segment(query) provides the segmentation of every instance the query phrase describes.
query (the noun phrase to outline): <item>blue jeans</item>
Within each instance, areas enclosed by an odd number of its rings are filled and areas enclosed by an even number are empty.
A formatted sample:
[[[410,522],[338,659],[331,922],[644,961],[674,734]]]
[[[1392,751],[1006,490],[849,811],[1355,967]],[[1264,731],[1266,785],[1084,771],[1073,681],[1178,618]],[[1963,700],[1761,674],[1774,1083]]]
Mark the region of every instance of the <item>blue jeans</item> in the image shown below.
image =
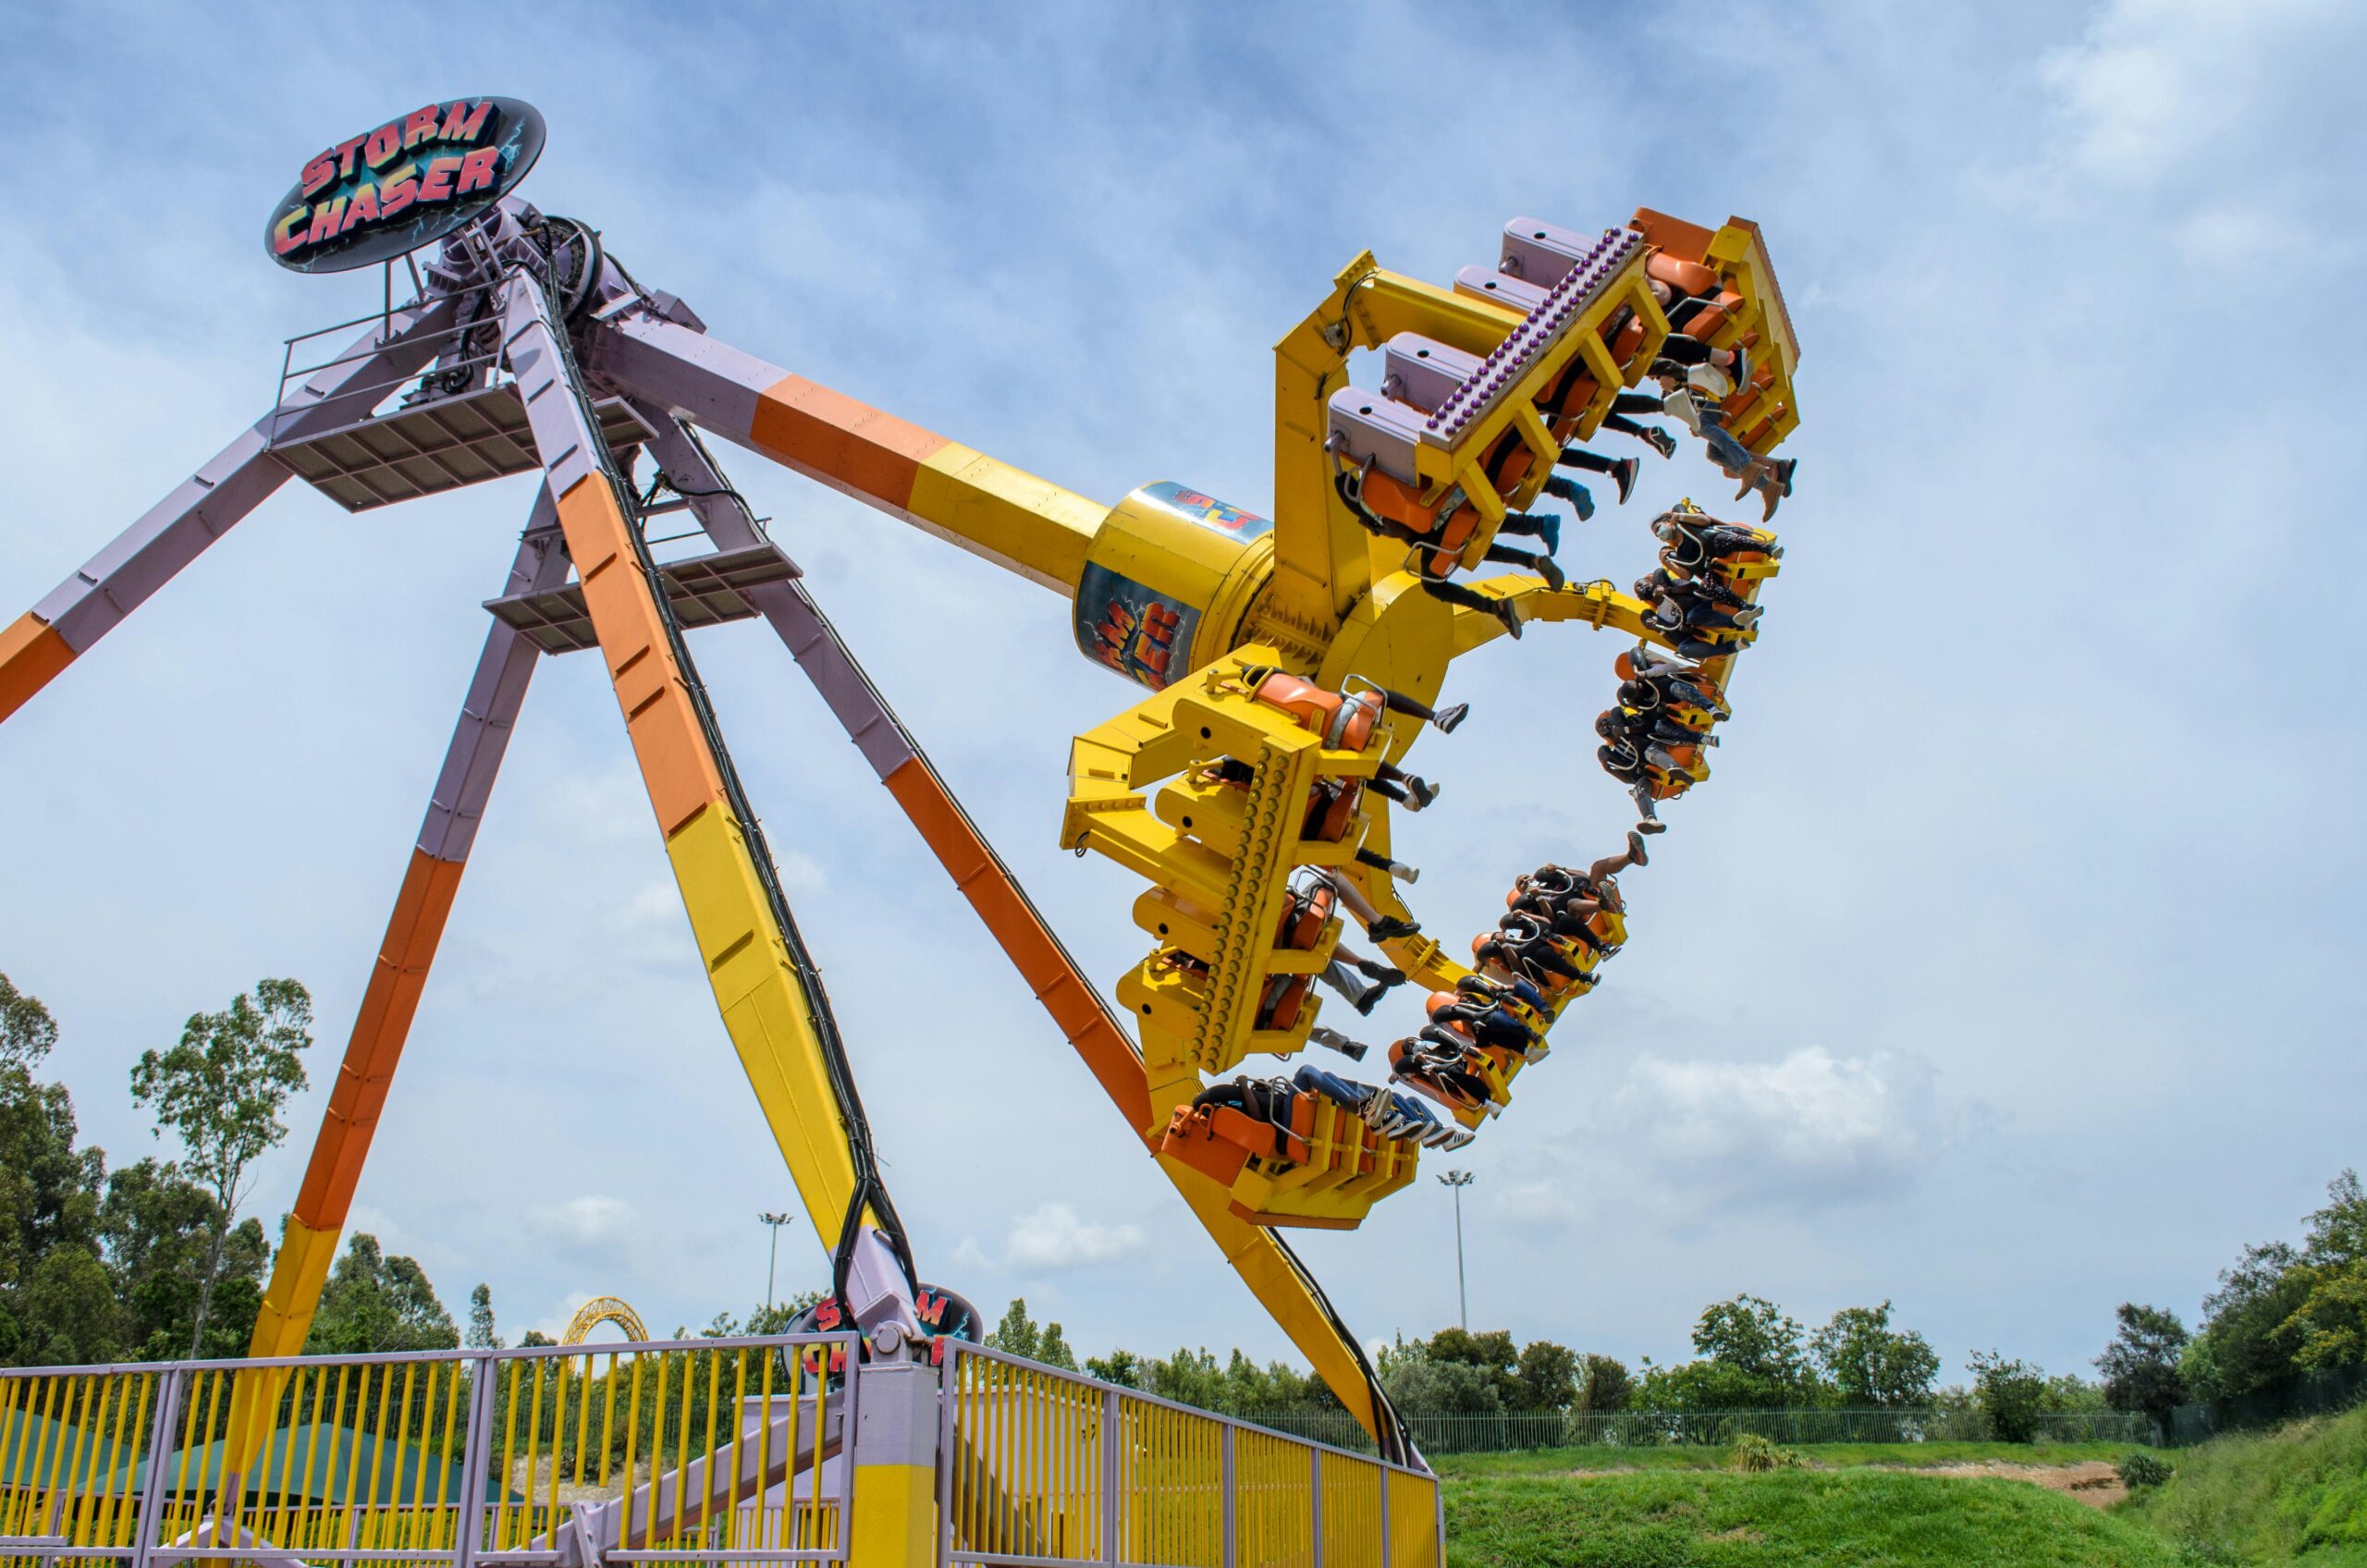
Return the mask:
[[[1704,420],[1701,434],[1712,461],[1730,478],[1741,479],[1755,459],[1750,452],[1724,428]]]

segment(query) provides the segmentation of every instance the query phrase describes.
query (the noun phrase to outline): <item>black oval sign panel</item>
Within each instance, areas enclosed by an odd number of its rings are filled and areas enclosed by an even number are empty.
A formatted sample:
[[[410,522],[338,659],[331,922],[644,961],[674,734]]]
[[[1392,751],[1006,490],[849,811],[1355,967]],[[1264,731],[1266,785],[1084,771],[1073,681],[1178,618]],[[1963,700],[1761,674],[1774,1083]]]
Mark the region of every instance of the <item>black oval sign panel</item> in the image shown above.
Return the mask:
[[[438,240],[485,211],[523,179],[543,149],[546,128],[537,110],[521,100],[477,96],[432,104],[327,148],[306,162],[295,185],[276,209],[266,231],[266,246],[280,264],[303,273],[337,272],[379,263]]]

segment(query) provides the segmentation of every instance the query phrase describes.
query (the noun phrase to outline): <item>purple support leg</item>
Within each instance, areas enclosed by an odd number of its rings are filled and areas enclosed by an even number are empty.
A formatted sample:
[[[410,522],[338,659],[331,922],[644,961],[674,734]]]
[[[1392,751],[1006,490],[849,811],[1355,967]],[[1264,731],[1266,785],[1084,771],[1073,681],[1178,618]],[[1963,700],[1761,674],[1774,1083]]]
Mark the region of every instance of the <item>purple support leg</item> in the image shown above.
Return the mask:
[[[384,343],[374,327],[104,547],[43,599],[14,628],[0,635],[0,719],[5,717],[278,488],[290,472],[269,453],[270,441],[296,439],[362,418],[391,383],[416,372],[433,356],[435,337],[447,325],[453,307],[441,300],[399,314]]]

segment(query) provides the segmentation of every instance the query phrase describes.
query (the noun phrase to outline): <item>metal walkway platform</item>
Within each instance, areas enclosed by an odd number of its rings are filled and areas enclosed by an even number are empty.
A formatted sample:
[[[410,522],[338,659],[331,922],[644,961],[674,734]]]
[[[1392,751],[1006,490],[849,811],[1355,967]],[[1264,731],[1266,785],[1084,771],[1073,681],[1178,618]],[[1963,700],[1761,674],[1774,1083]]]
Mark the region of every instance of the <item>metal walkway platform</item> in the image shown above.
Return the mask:
[[[521,397],[513,384],[504,383],[378,415],[318,435],[272,447],[273,454],[295,473],[350,511],[360,512],[540,468]],[[595,404],[603,434],[619,457],[647,440],[652,433],[622,400],[610,398]]]
[[[800,568],[770,543],[708,554],[659,566],[668,598],[679,621],[687,630],[754,618],[759,612],[739,590],[757,584],[799,577]],[[550,654],[595,649],[598,643],[579,581],[555,590],[507,596],[484,602],[485,608]]]

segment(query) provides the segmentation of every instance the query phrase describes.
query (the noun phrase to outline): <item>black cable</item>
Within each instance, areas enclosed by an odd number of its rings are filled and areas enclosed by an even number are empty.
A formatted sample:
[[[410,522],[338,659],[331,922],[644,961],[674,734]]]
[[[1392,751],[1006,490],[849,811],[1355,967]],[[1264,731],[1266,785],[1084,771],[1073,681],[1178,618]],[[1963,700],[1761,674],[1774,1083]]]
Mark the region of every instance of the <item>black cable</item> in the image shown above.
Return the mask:
[[[595,455],[627,525],[627,532],[724,790],[726,804],[738,820],[769,909],[788,948],[840,1114],[856,1179],[833,1258],[833,1295],[852,1320],[853,1310],[845,1290],[855,1241],[865,1208],[872,1210],[913,1290],[918,1291],[918,1272],[906,1234],[879,1174],[872,1132],[819,972],[791,912],[760,824],[740,779],[654,557],[649,552],[635,495],[603,437],[569,337],[549,319],[546,296],[543,316],[565,367],[569,389],[594,440]]]

